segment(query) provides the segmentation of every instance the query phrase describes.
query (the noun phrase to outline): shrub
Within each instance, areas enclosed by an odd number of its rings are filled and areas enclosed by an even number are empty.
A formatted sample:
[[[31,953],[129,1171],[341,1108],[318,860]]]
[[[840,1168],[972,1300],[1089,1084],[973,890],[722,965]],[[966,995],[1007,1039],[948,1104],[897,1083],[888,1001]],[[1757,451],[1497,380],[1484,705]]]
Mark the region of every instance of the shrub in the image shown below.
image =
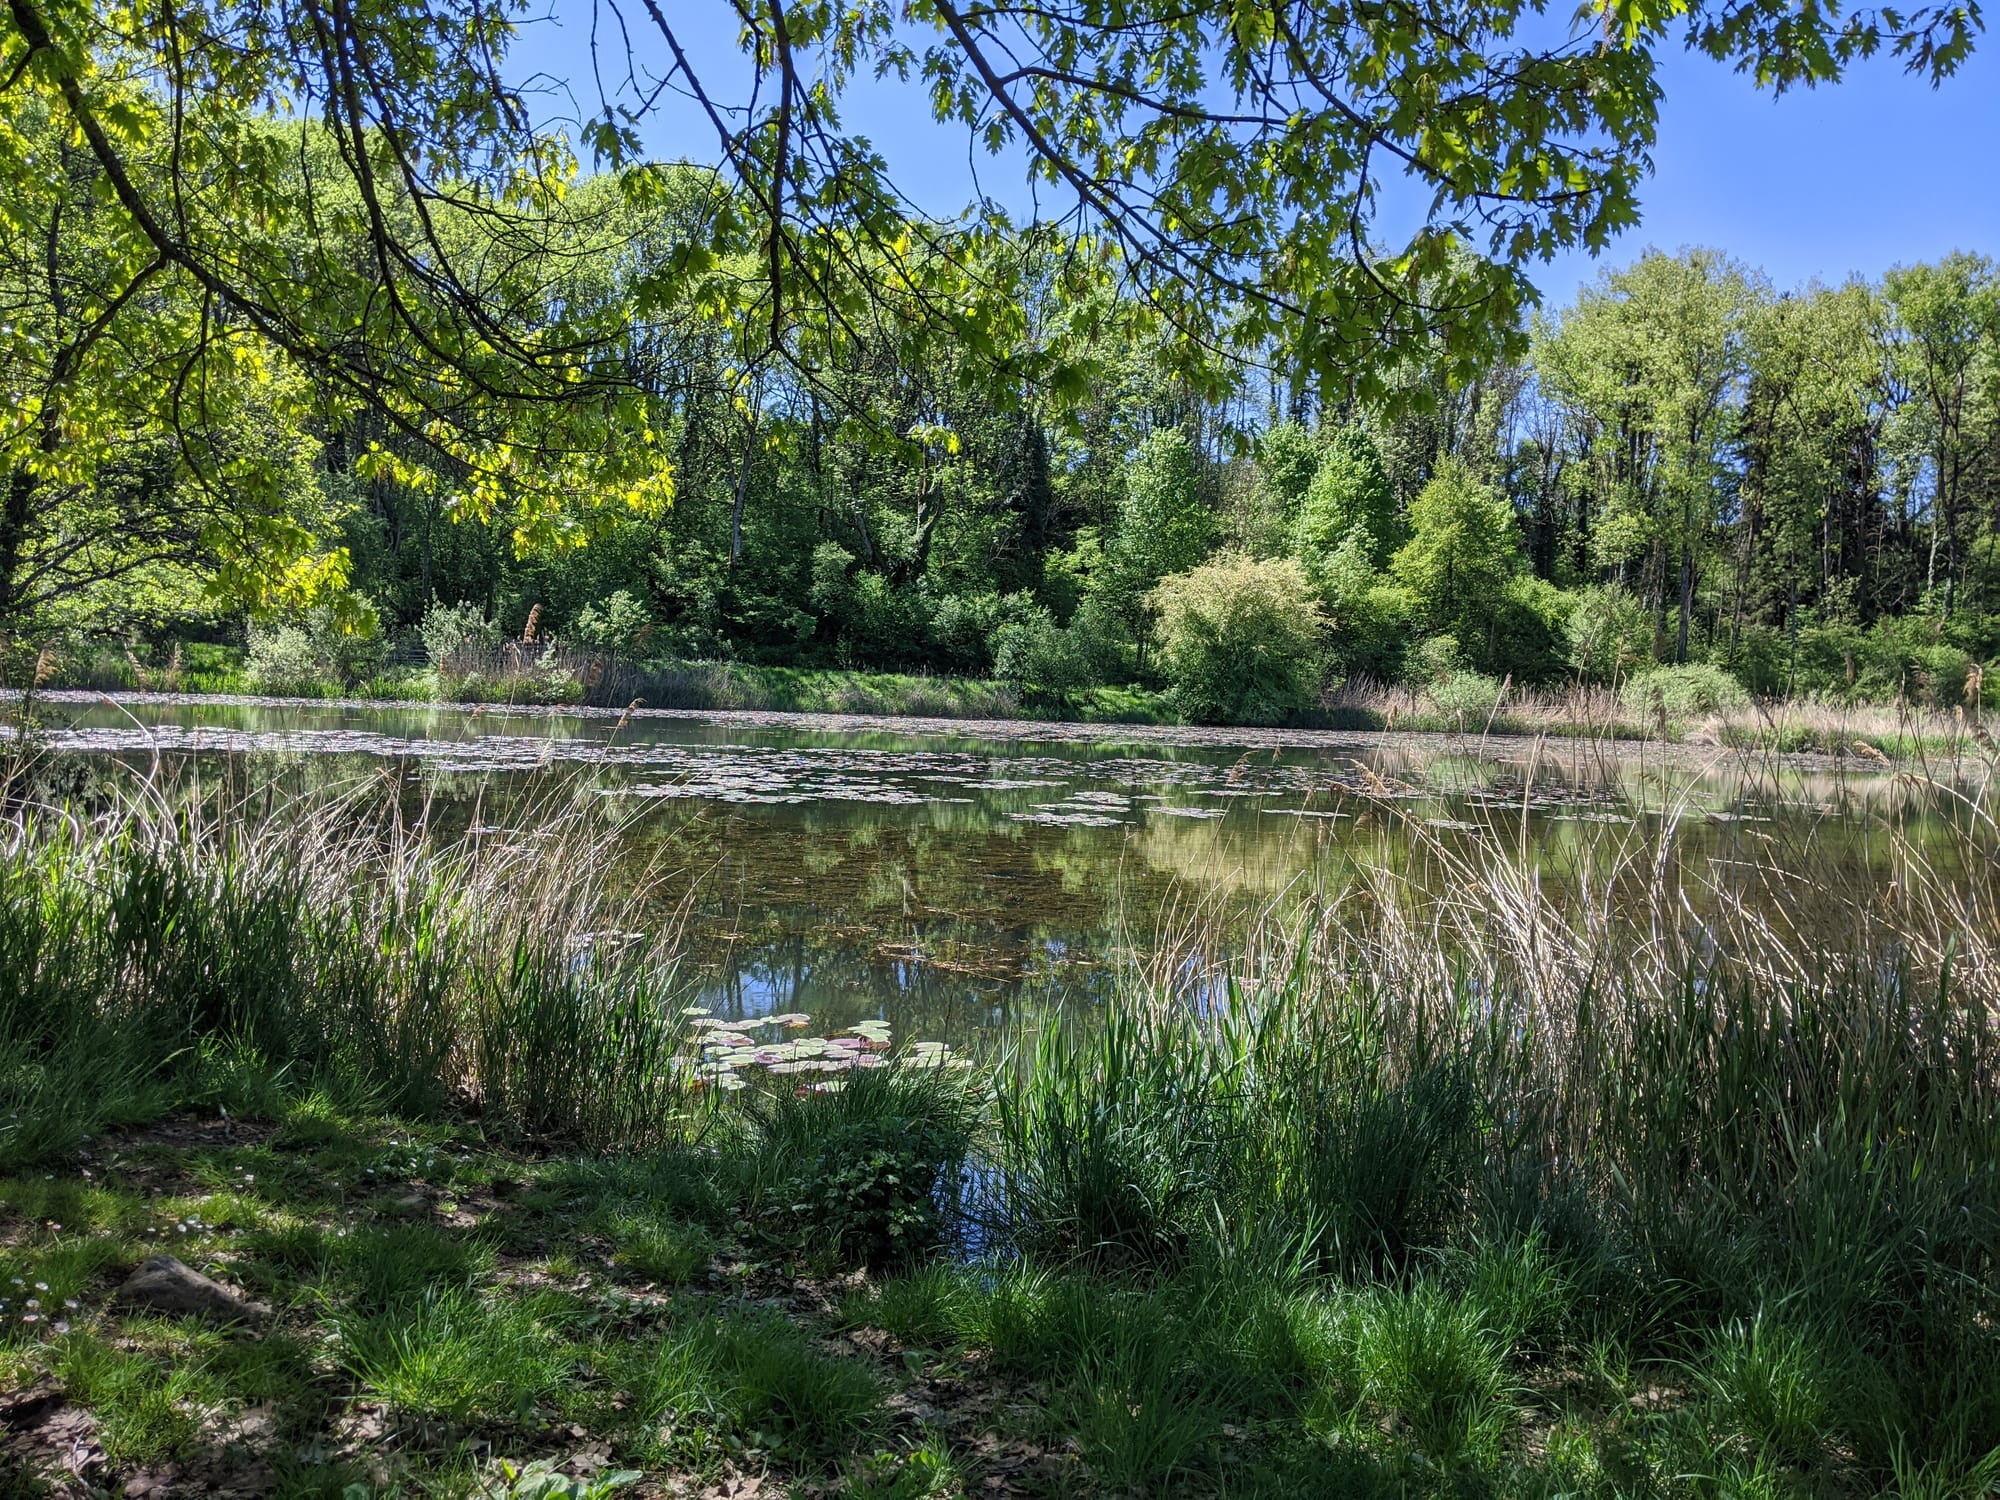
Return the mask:
[[[1922,616],[1880,620],[1867,631],[1841,622],[1804,627],[1798,633],[1795,688],[1804,691],[1837,694],[1870,701],[1903,701],[1946,709],[1964,703],[1974,658],[1962,646],[1941,638],[1938,622]]]
[[[1412,645],[1406,653],[1406,680],[1411,686],[1424,687],[1437,684],[1466,669],[1464,653],[1456,636],[1448,633],[1426,637]]]
[[[307,629],[295,624],[280,624],[272,627],[253,626],[249,629],[246,674],[253,688],[266,693],[297,696],[318,694],[328,686],[322,673],[319,652]]]
[[[380,670],[386,650],[372,606],[346,611],[321,605],[292,620],[270,624],[254,624],[249,628],[246,675],[258,691],[276,694],[315,696],[337,693],[364,682]]]
[[[927,1122],[877,1117],[845,1123],[827,1136],[817,1154],[800,1169],[791,1182],[789,1211],[819,1246],[845,1263],[876,1266],[901,1264],[938,1243],[944,1219],[936,1196],[940,1167],[957,1148]]]
[[[1565,627],[1568,665],[1588,680],[1606,682],[1621,679],[1649,660],[1653,624],[1642,602],[1621,584],[1589,586],[1578,592]]]
[[[1311,705],[1316,686],[1320,636],[1324,618],[1304,570],[1292,560],[1259,560],[1230,552],[1161,583],[1150,596],[1157,614],[1162,663],[1182,711],[1196,721],[1250,723],[1281,720]]]
[[[1424,695],[1438,713],[1456,722],[1461,728],[1474,723],[1482,725],[1496,712],[1501,699],[1503,686],[1500,680],[1487,674],[1467,669],[1458,669],[1433,682]]]
[[[653,627],[649,607],[628,590],[619,589],[598,604],[586,605],[578,615],[571,632],[579,643],[596,649],[630,657],[636,655],[652,632]]]
[[[932,642],[947,665],[960,671],[979,672],[992,667],[994,634],[1003,619],[1002,600],[998,594],[990,590],[974,594],[949,594],[939,600],[932,618]]]
[[[1472,664],[1483,671],[1511,676],[1518,681],[1550,681],[1563,675],[1567,623],[1574,603],[1573,596],[1544,579],[1523,573],[1510,578],[1479,623],[1482,628],[1465,635]]]
[[[1101,664],[1108,654],[1098,628],[1098,614],[1086,606],[1068,628],[1058,627],[1049,611],[1038,604],[1021,605],[1014,618],[998,626],[993,635],[993,668],[995,676],[1017,690],[1024,698],[1049,702],[1064,709],[1076,693],[1101,679]]]
[[[434,668],[442,666],[448,657],[462,648],[470,647],[480,650],[491,650],[499,644],[498,625],[488,620],[480,606],[469,601],[448,605],[433,599],[418,628],[428,660]]]
[[[837,544],[828,541],[817,546],[812,556],[809,601],[823,623],[838,634],[840,663],[849,666],[916,664],[921,661],[929,635],[929,620],[923,598],[913,590],[898,587],[883,573],[858,566],[853,556]]]
[[[1662,714],[1672,720],[1683,720],[1746,705],[1750,699],[1739,682],[1727,671],[1711,664],[1696,663],[1679,666],[1658,667],[1634,675],[1623,689],[1622,698],[1629,711],[1645,715]]]
[[[974,1106],[959,1077],[945,1070],[911,1067],[857,1074],[835,1093],[778,1094],[762,1118],[761,1174],[778,1195],[779,1216],[816,1252],[844,1263],[879,1266],[901,1263],[936,1244],[946,1224],[945,1190],[969,1143]]]
[[[852,572],[855,562],[854,556],[836,542],[826,541],[816,545],[811,558],[809,596],[812,607],[824,616],[838,617],[850,604],[852,592]]]
[[[1400,681],[1408,671],[1406,657],[1410,643],[1409,622],[1414,607],[1407,591],[1375,574],[1366,588],[1333,606],[1331,656],[1342,673],[1363,674],[1381,681]]]
[[[1731,672],[1748,691],[1760,697],[1775,697],[1785,693],[1794,686],[1805,686],[1811,676],[1810,665],[1801,655],[1795,664],[1791,638],[1787,634],[1771,627],[1751,624],[1742,627],[1733,643],[1727,643],[1712,654],[1712,659]],[[1812,685],[1823,688],[1835,685],[1839,680],[1837,672],[1831,681]]]

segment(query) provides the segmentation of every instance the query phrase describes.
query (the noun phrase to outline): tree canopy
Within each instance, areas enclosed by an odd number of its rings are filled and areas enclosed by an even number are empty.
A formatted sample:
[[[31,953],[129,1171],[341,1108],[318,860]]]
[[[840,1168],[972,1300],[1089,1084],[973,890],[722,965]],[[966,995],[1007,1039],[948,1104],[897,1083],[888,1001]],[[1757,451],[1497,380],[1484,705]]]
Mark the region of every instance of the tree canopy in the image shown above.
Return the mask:
[[[513,257],[539,258],[579,162],[614,173],[628,203],[650,204],[663,189],[641,146],[648,113],[667,90],[693,96],[714,126],[718,176],[692,236],[639,279],[643,306],[705,305],[761,330],[765,350],[825,372],[879,289],[977,351],[1034,365],[1073,391],[1086,373],[1073,360],[1023,348],[1017,225],[988,197],[952,227],[914,219],[880,155],[842,122],[845,96],[887,76],[919,81],[937,121],[962,127],[982,149],[1015,152],[1066,208],[1056,223],[1068,255],[1102,259],[1135,293],[1124,305],[1167,331],[1161,347],[1182,374],[1213,376],[1217,356],[1262,351],[1363,399],[1381,398],[1416,350],[1463,379],[1512,345],[1536,259],[1631,227],[1657,124],[1656,55],[1674,45],[1701,50],[1776,89],[1834,81],[1852,61],[1886,49],[1933,81],[1950,75],[1973,46],[1979,13],[1959,4],[1843,13],[1771,0],[1661,5],[1604,0],[1567,27],[1529,0],[1383,8],[1132,0],[1118,4],[737,0],[741,65],[727,80],[698,72],[668,7],[594,17],[624,56],[598,57],[599,106],[567,142],[546,132],[516,83],[508,52],[528,11],[519,0],[195,1],[158,8],[82,0],[8,0],[0,84],[40,94],[92,157],[132,237],[211,300],[353,400],[369,403],[491,477],[524,450],[580,456],[602,445],[572,428],[574,386],[605,387],[615,412],[619,308],[564,305],[556,317]],[[1378,209],[1387,185],[1406,178],[1429,196],[1420,224],[1390,244]],[[41,168],[9,151],[0,171],[16,182]],[[269,128],[274,113],[300,121],[305,135]]]
[[[536,609],[574,638],[686,654],[989,671],[1003,636],[1046,685],[1152,672],[1160,585],[1226,552],[1303,578],[1335,644],[1315,665],[1394,676],[1424,631],[1452,630],[1475,665],[1538,679],[1602,657],[1566,634],[1588,588],[1652,619],[1651,659],[1738,658],[1779,629],[1794,667],[1817,636],[1922,613],[1938,639],[1993,597],[1997,282],[1974,253],[1783,297],[1720,252],[1649,253],[1546,316],[1531,316],[1535,265],[1632,225],[1656,125],[1658,57],[1693,47],[1777,90],[1829,81],[1878,51],[1936,82],[1963,61],[1981,23],[1966,7],[1838,14],[1765,0],[1655,7],[1601,3],[1572,25],[1534,5],[1307,6],[736,0],[736,71],[697,67],[669,7],[602,17],[597,106],[557,131],[518,84],[525,9],[481,0],[202,0],[150,10],[90,0],[6,0],[0,58],[0,632],[288,613],[408,633],[436,606],[518,626]],[[904,78],[935,117],[1034,182],[1032,214],[977,191],[956,217],[918,213],[843,111],[854,89]],[[648,160],[649,81],[697,102],[716,132],[691,163]],[[1414,227],[1385,217],[1412,182],[1424,191]]]

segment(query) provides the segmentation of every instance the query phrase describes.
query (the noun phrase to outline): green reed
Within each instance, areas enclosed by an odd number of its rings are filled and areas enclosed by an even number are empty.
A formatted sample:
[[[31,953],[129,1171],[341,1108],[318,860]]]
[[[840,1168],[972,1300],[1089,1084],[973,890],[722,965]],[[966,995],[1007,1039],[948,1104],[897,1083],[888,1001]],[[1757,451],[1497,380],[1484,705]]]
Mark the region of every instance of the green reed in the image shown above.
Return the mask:
[[[202,799],[144,796],[92,823],[58,811],[22,814],[0,854],[0,1159],[25,1159],[67,1146],[100,1124],[147,1115],[249,1070],[331,1081],[381,1108],[415,1116],[473,1110],[501,1129],[598,1145],[639,1143],[679,1131],[689,1098],[672,938],[629,941],[638,892],[608,890],[601,861],[573,823],[554,818],[522,840],[440,840],[378,801],[355,798],[261,810]]]
[[[2000,1458],[2000,1055],[1990,917],[2000,874],[1985,795],[1935,789],[1964,814],[1948,864],[1904,850],[1895,889],[1843,888],[1829,872],[1749,861],[1716,877],[1699,920],[1677,884],[1635,878],[1660,867],[1671,824],[1631,848],[1623,875],[1555,897],[1502,837],[1435,850],[1448,878],[1424,897],[1385,878],[1308,896],[1220,973],[1196,963],[1204,937],[1133,975],[1117,1015],[1046,1032],[1002,1061],[995,1118],[998,1232],[1048,1265],[1142,1277],[1161,1291],[1213,1283],[1320,1287],[1355,1343],[1346,1417],[1385,1410],[1466,1454],[1498,1451],[1490,1418],[1534,1404],[1503,1393],[1536,1367],[1585,1365],[1611,1351],[1667,1389],[1708,1463],[1720,1430],[1779,1492],[1867,1490],[1916,1477],[1934,1493],[1977,1493]],[[1341,1290],[1390,1300],[1377,1315],[1342,1299]]]

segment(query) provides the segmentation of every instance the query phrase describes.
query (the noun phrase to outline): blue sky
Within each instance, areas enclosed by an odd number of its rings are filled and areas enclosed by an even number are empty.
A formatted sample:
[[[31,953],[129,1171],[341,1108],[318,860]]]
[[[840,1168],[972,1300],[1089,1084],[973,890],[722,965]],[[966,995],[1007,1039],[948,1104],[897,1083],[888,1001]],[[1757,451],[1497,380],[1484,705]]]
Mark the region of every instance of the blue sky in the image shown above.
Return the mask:
[[[1855,66],[1841,85],[1774,98],[1718,64],[1676,52],[1663,54],[1663,101],[1655,174],[1642,188],[1643,223],[1610,249],[1604,260],[1621,265],[1647,246],[1713,245],[1762,270],[1782,289],[1816,277],[1829,283],[1961,249],[2000,254],[2000,35],[1994,35],[1963,71],[1937,91],[1903,73],[1897,61],[1881,58]],[[874,85],[858,88],[845,105],[848,125],[874,140],[911,196],[928,211],[955,213],[973,193],[964,132],[934,124],[916,90]],[[594,101],[588,81],[588,0],[556,0],[556,15],[527,29],[515,57],[552,78],[578,78],[577,95]],[[731,96],[744,74],[733,54],[734,22],[721,0],[671,1],[666,6],[697,62]],[[648,145],[664,156],[713,157],[713,134],[690,106],[665,111],[648,129]],[[1599,266],[1578,254],[1534,270],[1549,304],[1565,303]],[[985,188],[1010,204],[1024,204],[1018,169],[981,155],[977,164]],[[657,58],[665,50],[634,8],[635,36],[642,53]]]
[[[1654,176],[1642,187],[1643,224],[1608,253],[1617,264],[1646,246],[1711,245],[1763,269],[1781,289],[1814,278],[1837,283],[1853,271],[1873,276],[1893,265],[1934,258],[1957,248],[2000,255],[2000,36],[1990,35],[1969,65],[1937,91],[1902,73],[1899,62],[1879,58],[1854,68],[1839,86],[1775,98],[1705,58],[1676,55],[1664,60],[1662,109]],[[1541,269],[1539,280],[1550,301],[1565,301],[1596,269],[1580,255]]]

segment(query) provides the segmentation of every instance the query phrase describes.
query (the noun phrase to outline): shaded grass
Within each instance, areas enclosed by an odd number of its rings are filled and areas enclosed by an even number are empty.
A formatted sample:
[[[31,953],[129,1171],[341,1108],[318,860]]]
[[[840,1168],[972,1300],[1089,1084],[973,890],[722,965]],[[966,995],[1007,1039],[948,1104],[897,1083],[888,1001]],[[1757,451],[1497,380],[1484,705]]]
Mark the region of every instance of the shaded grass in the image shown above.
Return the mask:
[[[109,1472],[221,1463],[219,1433],[248,1412],[269,1412],[262,1442],[295,1469],[286,1484],[350,1482],[365,1448],[385,1441],[409,1492],[463,1492],[494,1453],[561,1460],[585,1431],[619,1462],[656,1475],[815,1474],[859,1494],[972,1494],[997,1454],[1040,1488],[1089,1494],[1869,1494],[1851,1437],[1852,1409],[1882,1399],[1866,1382],[1844,1398],[1855,1348],[1780,1305],[1733,1320],[1681,1312],[1678,1295],[1646,1296],[1646,1273],[1529,1232],[1490,1231],[1414,1252],[1406,1268],[1256,1262],[1197,1239],[1172,1269],[1087,1269],[1073,1261],[919,1262],[902,1274],[852,1284],[834,1313],[822,1293],[786,1294],[781,1265],[811,1260],[804,1245],[744,1260],[742,1185],[756,1182],[756,1140],[681,1158],[525,1157],[383,1121],[348,1119],[337,1134],[166,1146],[131,1137],[88,1184],[36,1175],[0,1183],[1,1278],[18,1274],[82,1305],[63,1336],[0,1316],[0,1359],[17,1385],[44,1373],[91,1413]],[[159,1225],[187,1223],[176,1252],[273,1295],[281,1323],[260,1335],[106,1311],[105,1290],[154,1245]],[[1969,1496],[1985,1455],[1972,1440],[1931,1446],[1912,1422],[1881,1475]],[[650,1237],[717,1252],[692,1281],[710,1291],[633,1292],[632,1244]],[[451,1220],[398,1218],[390,1195],[408,1186],[463,1205]],[[387,1190],[342,1196],[369,1163]],[[945,1406],[917,1422],[887,1400],[906,1386],[919,1411]],[[895,1342],[858,1350],[843,1330],[878,1330]],[[57,1232],[19,1214],[81,1211]],[[155,1194],[164,1176],[209,1189]]]

